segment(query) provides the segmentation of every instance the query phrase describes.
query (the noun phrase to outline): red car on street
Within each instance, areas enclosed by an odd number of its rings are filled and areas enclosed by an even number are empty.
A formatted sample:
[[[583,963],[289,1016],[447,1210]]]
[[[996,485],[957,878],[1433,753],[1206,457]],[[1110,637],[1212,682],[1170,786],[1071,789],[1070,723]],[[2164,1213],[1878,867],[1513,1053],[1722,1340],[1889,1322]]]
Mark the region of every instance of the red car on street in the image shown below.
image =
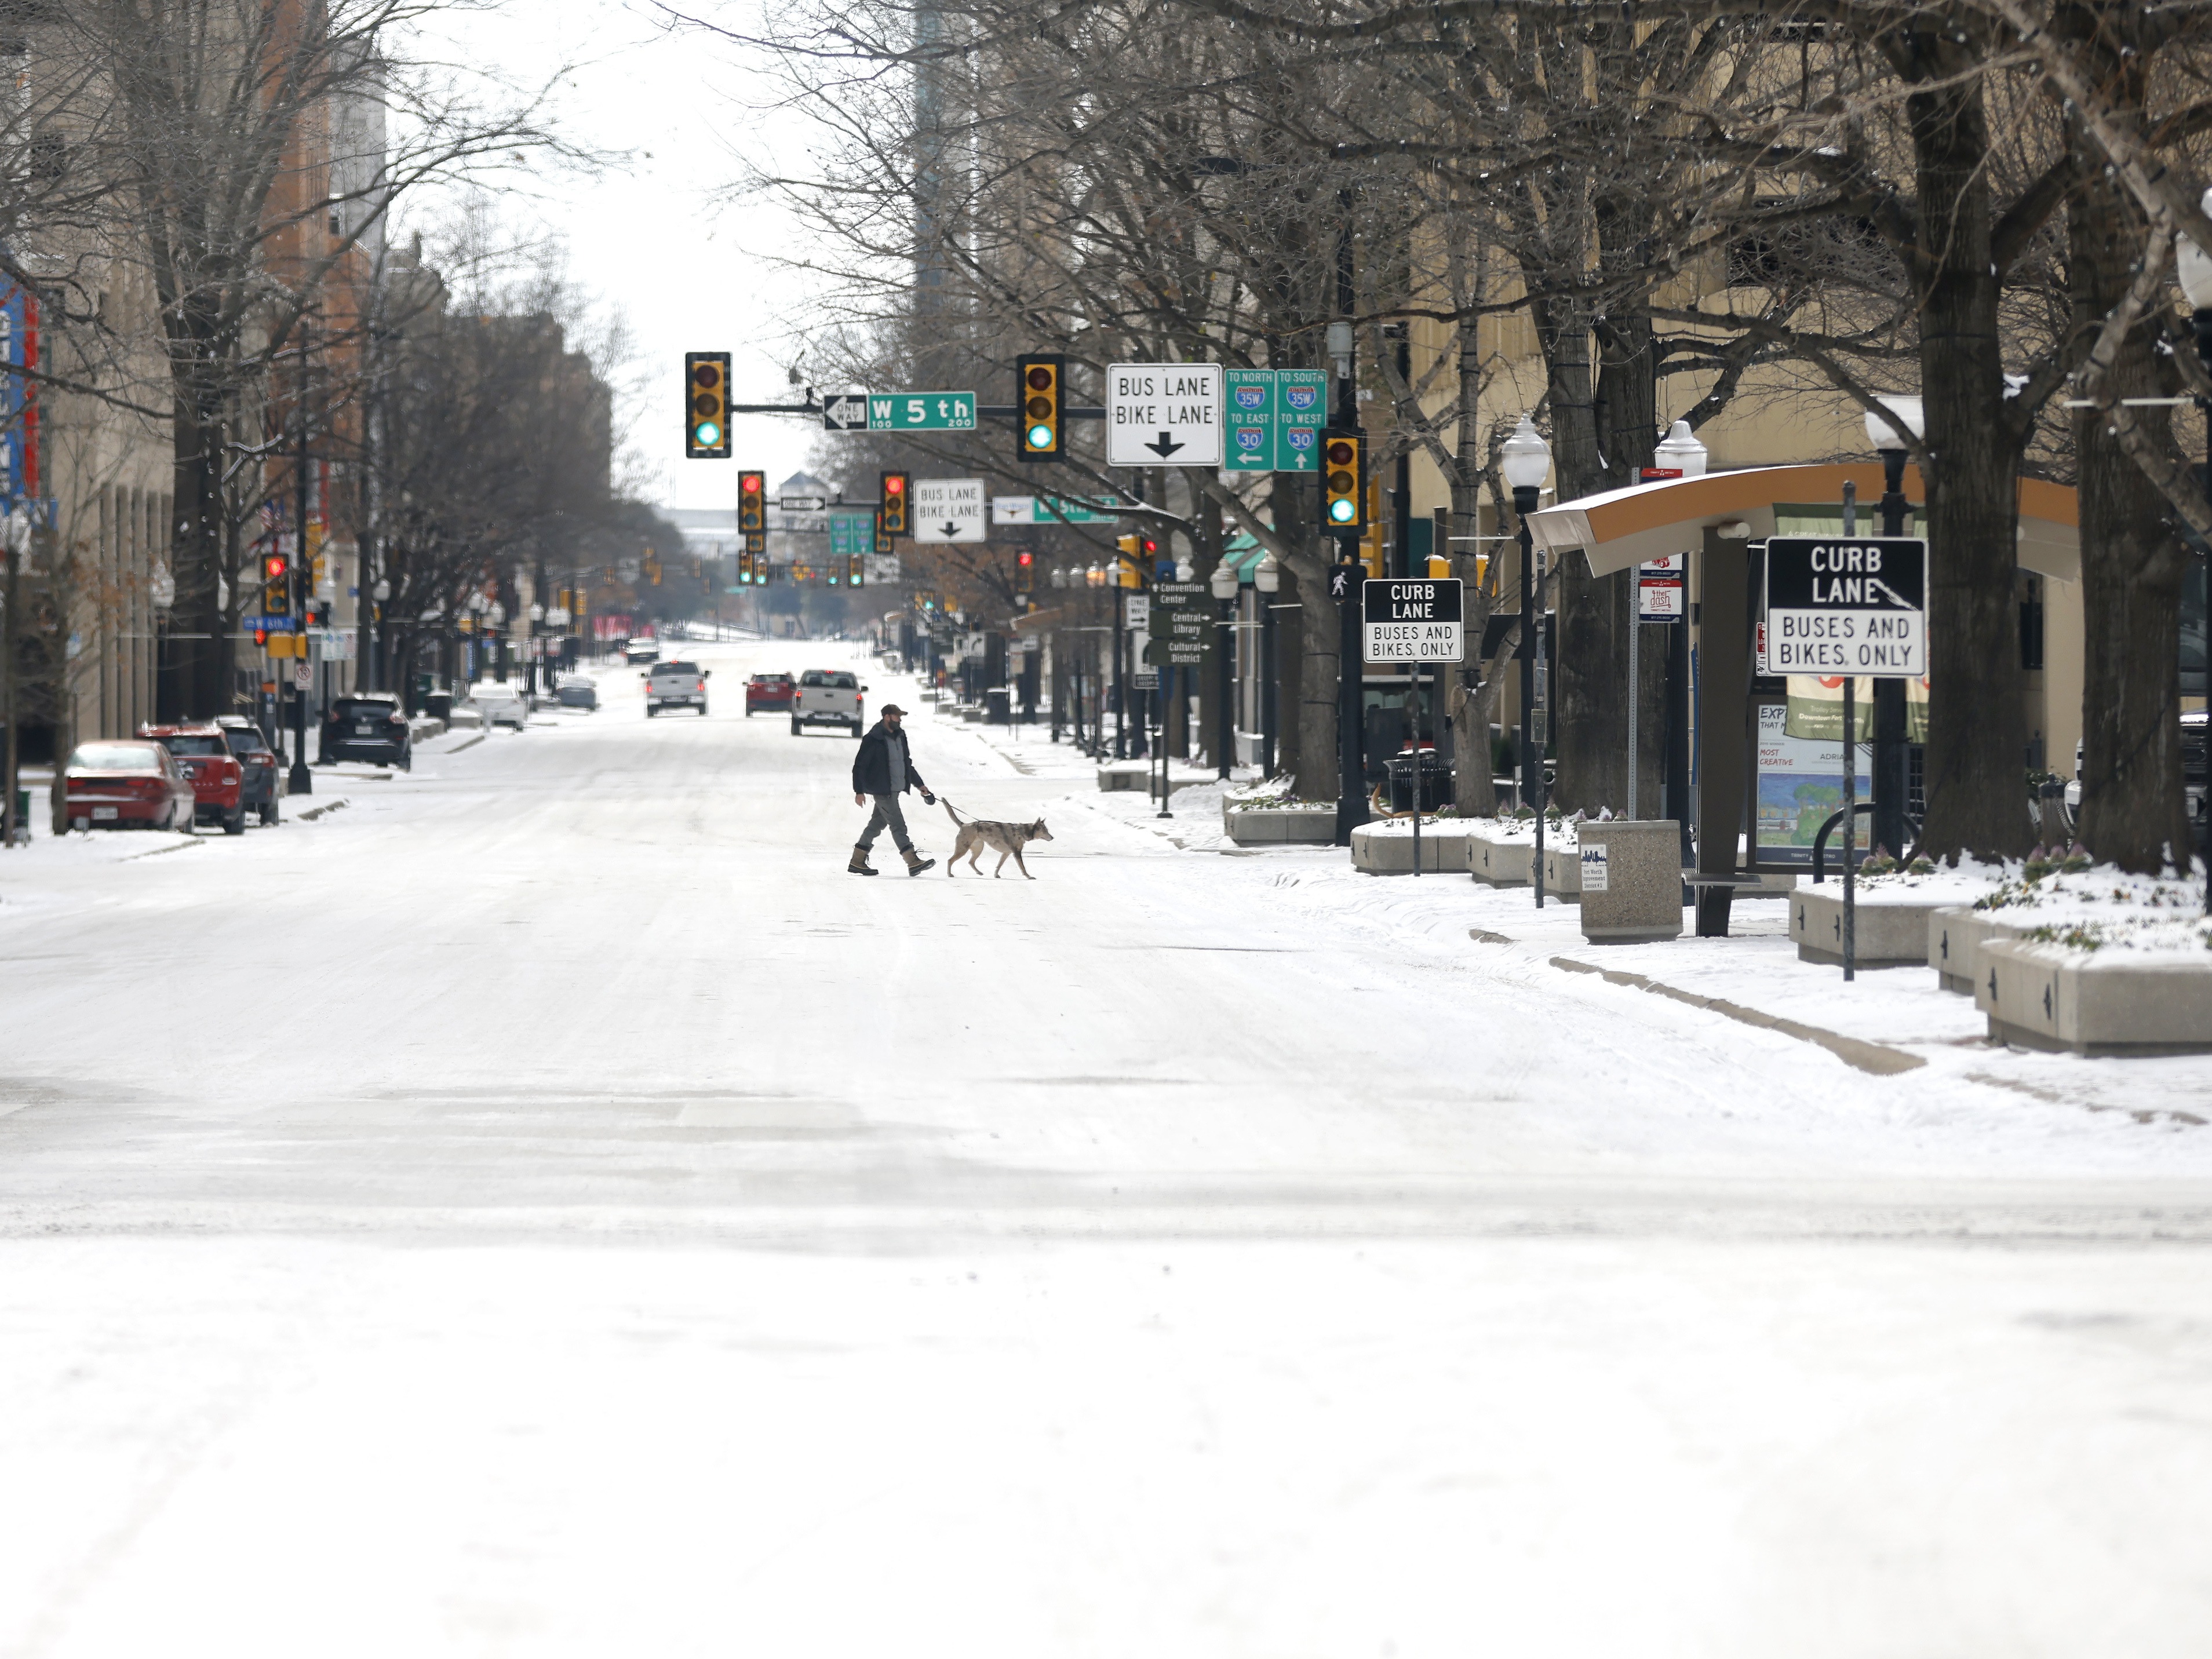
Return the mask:
[[[149,740],[111,739],[82,743],[70,755],[64,774],[68,819],[72,829],[112,828],[171,829],[191,834],[196,821],[196,795],[176,758],[161,744]]]
[[[754,674],[748,682],[745,695],[745,714],[749,718],[757,708],[788,713],[794,705],[797,690],[793,677],[787,673]]]
[[[227,835],[238,836],[245,834],[246,813],[243,769],[222,729],[212,721],[167,726],[141,725],[137,736],[156,741],[173,757],[196,795],[195,822],[220,823]]]

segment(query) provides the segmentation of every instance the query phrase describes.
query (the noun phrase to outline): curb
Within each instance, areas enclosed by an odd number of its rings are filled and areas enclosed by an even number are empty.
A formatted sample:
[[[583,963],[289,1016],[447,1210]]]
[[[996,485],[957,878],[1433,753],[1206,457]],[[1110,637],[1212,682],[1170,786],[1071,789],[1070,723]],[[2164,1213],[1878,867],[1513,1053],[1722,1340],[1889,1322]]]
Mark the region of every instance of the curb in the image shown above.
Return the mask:
[[[1610,969],[1556,955],[1548,959],[1552,966],[1569,972],[1596,975],[1611,983],[1631,987],[1713,1012],[1735,1020],[1819,1045],[1857,1069],[1880,1075],[1894,1075],[1926,1066],[1924,1058],[1729,1002],[1681,990],[1627,970]],[[1500,935],[1487,935],[1486,942],[1505,942]]]

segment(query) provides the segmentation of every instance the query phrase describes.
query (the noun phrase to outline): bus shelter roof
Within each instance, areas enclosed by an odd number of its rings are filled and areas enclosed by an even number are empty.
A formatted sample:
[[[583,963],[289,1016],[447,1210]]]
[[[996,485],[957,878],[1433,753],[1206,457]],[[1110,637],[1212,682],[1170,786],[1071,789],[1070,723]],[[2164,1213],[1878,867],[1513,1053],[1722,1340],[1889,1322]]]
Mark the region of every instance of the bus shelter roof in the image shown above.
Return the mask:
[[[1844,483],[1856,483],[1862,533],[1876,533],[1884,480],[1879,461],[1744,469],[1632,485],[1556,504],[1533,514],[1528,523],[1534,541],[1555,555],[1582,549],[1594,575],[1607,575],[1656,558],[1697,550],[1705,529],[1735,521],[1747,526],[1749,540],[1776,535],[1778,515],[1787,523],[1793,507],[1825,513],[1832,503],[1839,511]],[[2081,577],[2076,495],[2073,488],[2025,477],[2019,480],[2020,522],[2019,564],[2040,574],[2070,582]],[[1917,506],[1923,490],[1917,466],[1905,467],[1904,493]]]

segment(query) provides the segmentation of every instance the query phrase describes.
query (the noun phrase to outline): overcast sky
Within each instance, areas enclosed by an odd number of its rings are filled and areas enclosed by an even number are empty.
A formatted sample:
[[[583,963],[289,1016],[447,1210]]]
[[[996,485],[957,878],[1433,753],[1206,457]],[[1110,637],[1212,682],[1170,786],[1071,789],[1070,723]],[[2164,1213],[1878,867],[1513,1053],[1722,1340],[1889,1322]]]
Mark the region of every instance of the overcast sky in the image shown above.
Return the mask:
[[[784,400],[790,327],[805,315],[804,285],[764,259],[763,251],[791,247],[792,228],[765,204],[717,209],[711,198],[737,171],[731,150],[739,143],[763,144],[797,163],[809,139],[803,118],[752,116],[737,100],[762,92],[758,64],[694,32],[672,33],[659,26],[660,9],[641,0],[514,0],[504,8],[445,22],[457,62],[499,66],[514,82],[537,83],[575,64],[558,103],[564,131],[599,149],[635,151],[635,160],[592,179],[543,174],[544,195],[503,201],[502,213],[518,228],[538,224],[564,237],[574,279],[625,312],[638,351],[642,393],[628,410],[629,442],[656,480],[648,492],[662,506],[730,507],[738,466],[761,465],[773,485],[804,464],[820,425],[799,417],[740,416],[733,422],[735,463],[686,460],[682,446],[682,356],[689,349],[732,350],[733,386],[739,401]],[[692,0],[691,9],[714,11],[715,0]]]

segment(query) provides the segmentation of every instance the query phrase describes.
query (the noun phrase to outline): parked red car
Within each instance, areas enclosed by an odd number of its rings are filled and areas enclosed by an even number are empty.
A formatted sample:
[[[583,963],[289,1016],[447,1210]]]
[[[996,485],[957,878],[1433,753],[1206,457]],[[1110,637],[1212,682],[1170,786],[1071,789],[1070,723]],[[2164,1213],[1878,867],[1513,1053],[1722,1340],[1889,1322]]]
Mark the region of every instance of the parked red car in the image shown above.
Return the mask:
[[[158,742],[173,757],[196,795],[195,822],[220,823],[227,835],[244,835],[246,813],[243,769],[222,728],[210,721],[173,726],[140,726],[137,736]]]
[[[793,677],[787,673],[753,674],[747,685],[745,697],[745,714],[749,718],[757,708],[788,712],[794,704],[797,690]]]
[[[171,829],[191,834],[196,823],[196,793],[174,757],[161,744],[149,740],[102,740],[82,744],[71,753],[64,775],[69,822],[73,829],[108,828]]]

